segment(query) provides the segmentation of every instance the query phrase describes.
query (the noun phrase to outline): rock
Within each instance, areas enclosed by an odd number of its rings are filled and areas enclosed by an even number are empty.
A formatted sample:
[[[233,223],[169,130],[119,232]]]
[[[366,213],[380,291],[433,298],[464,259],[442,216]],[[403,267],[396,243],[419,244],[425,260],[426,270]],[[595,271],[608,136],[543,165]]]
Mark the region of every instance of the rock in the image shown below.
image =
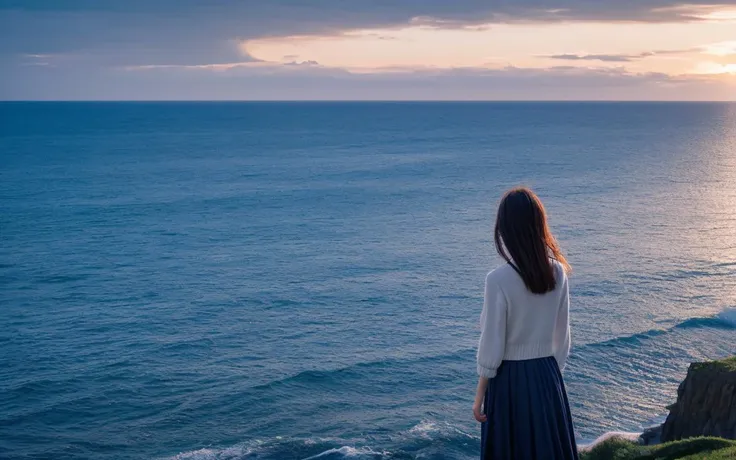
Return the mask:
[[[663,425],[657,425],[644,430],[643,432],[639,437],[639,444],[646,445],[652,445],[660,443],[662,433]]]
[[[678,388],[677,401],[669,407],[670,412],[662,428],[661,441],[665,442],[699,436],[713,436],[731,439],[736,439],[736,356],[720,361],[691,364],[685,379]]]

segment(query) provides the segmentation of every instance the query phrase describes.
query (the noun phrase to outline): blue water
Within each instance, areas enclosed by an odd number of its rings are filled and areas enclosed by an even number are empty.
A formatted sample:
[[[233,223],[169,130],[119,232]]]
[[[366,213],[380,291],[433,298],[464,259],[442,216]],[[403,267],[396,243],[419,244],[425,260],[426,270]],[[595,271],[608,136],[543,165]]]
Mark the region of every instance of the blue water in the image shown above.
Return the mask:
[[[204,459],[475,458],[480,434],[470,412],[475,382],[474,353],[484,274],[497,263],[490,234],[497,199],[507,186],[532,185],[546,202],[553,228],[575,269],[571,282],[574,349],[565,373],[579,439],[584,442],[610,430],[636,431],[664,414],[690,362],[736,353],[736,120],[736,104],[253,103],[1,103],[0,118],[0,458],[165,458]]]

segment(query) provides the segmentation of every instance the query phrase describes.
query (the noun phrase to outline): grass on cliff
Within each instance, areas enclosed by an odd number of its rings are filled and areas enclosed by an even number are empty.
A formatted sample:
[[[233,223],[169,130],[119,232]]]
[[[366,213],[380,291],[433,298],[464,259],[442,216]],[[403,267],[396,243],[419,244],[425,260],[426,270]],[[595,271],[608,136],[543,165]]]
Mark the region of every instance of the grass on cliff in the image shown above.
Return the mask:
[[[688,460],[728,460],[736,459],[736,442],[718,438],[702,437],[650,446],[642,446],[620,438],[611,438],[596,446],[590,451],[581,453],[580,460],[673,460],[677,459]]]
[[[705,368],[709,368],[718,369],[729,372],[736,371],[736,355],[722,360],[697,363],[693,363],[691,367],[695,370],[699,370]]]

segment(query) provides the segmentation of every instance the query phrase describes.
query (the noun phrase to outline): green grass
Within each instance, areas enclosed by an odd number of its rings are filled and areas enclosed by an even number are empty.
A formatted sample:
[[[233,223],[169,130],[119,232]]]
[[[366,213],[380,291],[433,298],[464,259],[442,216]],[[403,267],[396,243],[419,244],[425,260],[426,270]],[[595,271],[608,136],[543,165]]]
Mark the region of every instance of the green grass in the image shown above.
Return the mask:
[[[697,454],[690,455],[686,457],[683,457],[683,460],[727,460],[736,459],[736,447],[732,447],[730,448],[722,449],[715,451]]]
[[[693,370],[698,370],[708,368],[721,369],[725,371],[736,371],[736,356],[735,356],[721,360],[697,363],[693,363],[692,366]]]
[[[736,460],[736,442],[718,438],[702,437],[651,446],[641,446],[620,438],[611,438],[598,445],[590,451],[581,453],[581,460],[674,460],[678,459],[687,460]]]

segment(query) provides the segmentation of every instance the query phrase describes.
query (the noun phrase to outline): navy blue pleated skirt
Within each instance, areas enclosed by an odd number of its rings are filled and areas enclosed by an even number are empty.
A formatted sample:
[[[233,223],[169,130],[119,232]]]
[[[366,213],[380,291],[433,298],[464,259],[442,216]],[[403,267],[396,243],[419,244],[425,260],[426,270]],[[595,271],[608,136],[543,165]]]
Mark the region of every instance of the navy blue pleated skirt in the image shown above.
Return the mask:
[[[485,397],[485,413],[488,420],[482,424],[481,443],[481,460],[554,460],[579,459],[577,450],[568,399],[561,373],[555,359],[550,357],[520,361],[504,361],[498,369],[496,377],[490,379]]]

